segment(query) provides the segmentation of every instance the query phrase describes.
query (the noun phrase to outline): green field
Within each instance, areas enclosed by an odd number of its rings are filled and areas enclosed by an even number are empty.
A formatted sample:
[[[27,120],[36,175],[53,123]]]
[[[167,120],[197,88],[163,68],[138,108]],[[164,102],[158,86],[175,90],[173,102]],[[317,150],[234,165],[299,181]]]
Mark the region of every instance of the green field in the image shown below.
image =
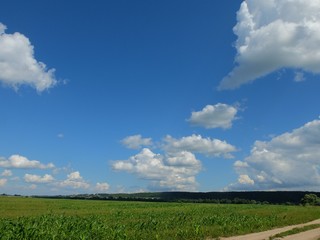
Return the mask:
[[[320,207],[285,206],[263,205],[240,205],[173,203],[122,202],[108,201],[39,199],[35,198],[11,197],[0,197],[0,239],[131,239],[204,239],[208,237],[216,238],[220,236],[229,236],[265,230],[277,227],[311,221],[320,217]]]

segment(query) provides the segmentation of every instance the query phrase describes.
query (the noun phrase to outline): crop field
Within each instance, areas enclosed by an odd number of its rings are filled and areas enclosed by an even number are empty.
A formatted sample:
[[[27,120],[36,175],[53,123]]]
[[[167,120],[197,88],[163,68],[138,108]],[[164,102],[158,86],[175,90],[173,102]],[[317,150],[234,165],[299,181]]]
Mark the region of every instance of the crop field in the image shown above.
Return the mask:
[[[320,207],[285,206],[267,205],[239,205],[176,203],[161,203],[110,201],[46,199],[15,197],[0,197],[0,239],[103,239],[196,239],[217,238],[221,236],[229,236],[271,229],[277,227],[305,222],[320,218]]]

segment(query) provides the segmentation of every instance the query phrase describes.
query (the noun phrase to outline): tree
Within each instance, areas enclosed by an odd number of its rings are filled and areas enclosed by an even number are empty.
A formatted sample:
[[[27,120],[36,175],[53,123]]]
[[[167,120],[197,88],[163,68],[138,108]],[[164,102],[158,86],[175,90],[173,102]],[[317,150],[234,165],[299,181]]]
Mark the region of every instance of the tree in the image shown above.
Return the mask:
[[[315,194],[305,194],[305,195],[301,200],[301,204],[306,205],[310,205],[314,206],[316,205],[320,205],[320,198]]]

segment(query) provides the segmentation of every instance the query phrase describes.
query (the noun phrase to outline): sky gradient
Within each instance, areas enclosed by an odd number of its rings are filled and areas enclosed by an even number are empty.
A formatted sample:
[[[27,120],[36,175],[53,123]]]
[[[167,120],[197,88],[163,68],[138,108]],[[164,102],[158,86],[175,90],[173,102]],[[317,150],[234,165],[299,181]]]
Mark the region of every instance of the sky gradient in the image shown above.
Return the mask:
[[[0,11],[0,193],[32,195],[37,194],[68,194],[110,192],[173,191],[311,190],[319,192],[320,176],[320,112],[319,108],[320,72],[320,0],[263,0],[193,1],[189,0],[137,1],[81,1],[76,4],[64,1],[12,0],[2,4]]]

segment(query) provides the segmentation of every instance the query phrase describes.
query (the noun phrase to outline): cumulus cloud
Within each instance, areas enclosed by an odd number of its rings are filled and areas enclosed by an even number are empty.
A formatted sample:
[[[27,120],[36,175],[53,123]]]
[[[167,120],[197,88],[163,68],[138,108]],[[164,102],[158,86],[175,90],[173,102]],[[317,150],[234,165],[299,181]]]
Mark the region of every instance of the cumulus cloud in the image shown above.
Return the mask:
[[[7,182],[7,179],[0,179],[0,187],[5,186]]]
[[[51,175],[47,174],[46,173],[43,177],[38,175],[29,174],[25,174],[24,179],[26,182],[31,183],[48,183],[54,181],[54,179]]]
[[[195,190],[197,185],[195,175],[198,174],[201,169],[201,162],[195,158],[193,154],[189,152],[182,152],[172,153],[166,156],[154,153],[149,148],[143,148],[141,152],[131,157],[127,160],[114,161],[112,164],[113,169],[119,171],[125,171],[137,175],[139,178],[151,181],[151,187],[166,190]]]
[[[237,113],[237,108],[234,107],[226,104],[219,103],[215,105],[208,105],[205,107],[200,111],[196,112],[192,112],[191,116],[188,120],[191,124],[207,128],[208,129],[216,128],[220,128],[227,129],[232,127],[232,123]]]
[[[180,139],[176,139],[170,136],[166,136],[162,141],[162,142],[154,146],[160,149],[161,154],[155,153],[148,148],[144,148],[138,153],[130,157],[126,160],[116,160],[111,163],[113,170],[118,171],[123,171],[134,175],[141,179],[145,180],[149,182],[149,189],[154,190],[160,190],[164,191],[168,190],[187,191],[193,191],[197,189],[198,184],[196,180],[196,176],[202,169],[202,165],[200,160],[198,160],[195,154],[199,153],[209,157],[217,157],[232,158],[231,153],[237,150],[235,147],[227,143],[227,142],[216,139],[204,138],[199,135],[191,135]],[[138,143],[137,148],[142,145],[151,144],[151,139],[144,142],[144,144],[140,144],[143,138],[139,135],[134,135],[127,143]]]
[[[247,175],[240,175],[238,181],[238,183],[243,184],[247,184],[252,185],[254,184],[254,180],[253,180]]]
[[[13,176],[12,175],[12,171],[6,169],[6,170],[3,171],[0,176],[7,177]]]
[[[90,184],[85,181],[82,176],[81,176],[79,171],[74,171],[76,172],[71,172],[71,173],[67,175],[67,179],[63,181],[57,183],[58,186],[64,188],[81,189],[88,189],[90,186]]]
[[[236,147],[226,142],[227,141],[222,141],[218,139],[204,138],[200,135],[194,135],[183,137],[180,139],[176,139],[168,135],[164,140],[165,142],[164,149],[171,153],[186,151],[203,154],[207,156],[216,157],[220,157],[231,158],[233,157],[231,153],[237,151]]]
[[[34,56],[34,46],[30,42],[28,38],[22,34],[17,32],[12,34],[6,34],[6,26],[0,22],[0,83],[18,89],[22,85],[27,85],[35,88],[39,93],[54,86],[57,82],[54,76],[55,69],[47,69],[45,64],[36,60]]]
[[[30,160],[23,156],[19,155],[13,155],[8,158],[8,159],[1,157],[0,158],[0,167],[9,168],[13,168],[32,169],[47,169],[54,168],[54,165],[51,163],[47,164],[43,164],[40,162],[36,160]]]
[[[238,183],[233,184],[228,187],[229,190],[243,190],[248,189],[271,190],[318,190],[320,182],[320,120],[315,120],[307,123],[303,126],[294,130],[275,137],[268,141],[256,141],[251,151],[251,154],[242,161],[236,161],[234,165],[235,169],[240,176]]]
[[[101,192],[105,192],[109,190],[110,186],[108,183],[98,183],[100,182],[96,183],[96,187],[95,188],[96,190]]]
[[[237,55],[235,59],[237,65],[222,81],[219,86],[219,89],[234,89],[245,83],[251,82],[276,70],[283,68],[292,68],[314,73],[320,73],[320,52],[319,48],[320,36],[319,30],[320,26],[320,0],[265,0],[261,1],[253,0],[247,0],[242,2],[240,9],[237,14],[237,23],[233,30],[238,37],[236,44]]]
[[[140,135],[132,135],[134,136],[129,136],[125,138],[121,141],[123,145],[124,145],[128,148],[133,149],[138,149],[144,146],[148,146],[152,145],[152,139],[150,138],[142,138],[142,136]]]

